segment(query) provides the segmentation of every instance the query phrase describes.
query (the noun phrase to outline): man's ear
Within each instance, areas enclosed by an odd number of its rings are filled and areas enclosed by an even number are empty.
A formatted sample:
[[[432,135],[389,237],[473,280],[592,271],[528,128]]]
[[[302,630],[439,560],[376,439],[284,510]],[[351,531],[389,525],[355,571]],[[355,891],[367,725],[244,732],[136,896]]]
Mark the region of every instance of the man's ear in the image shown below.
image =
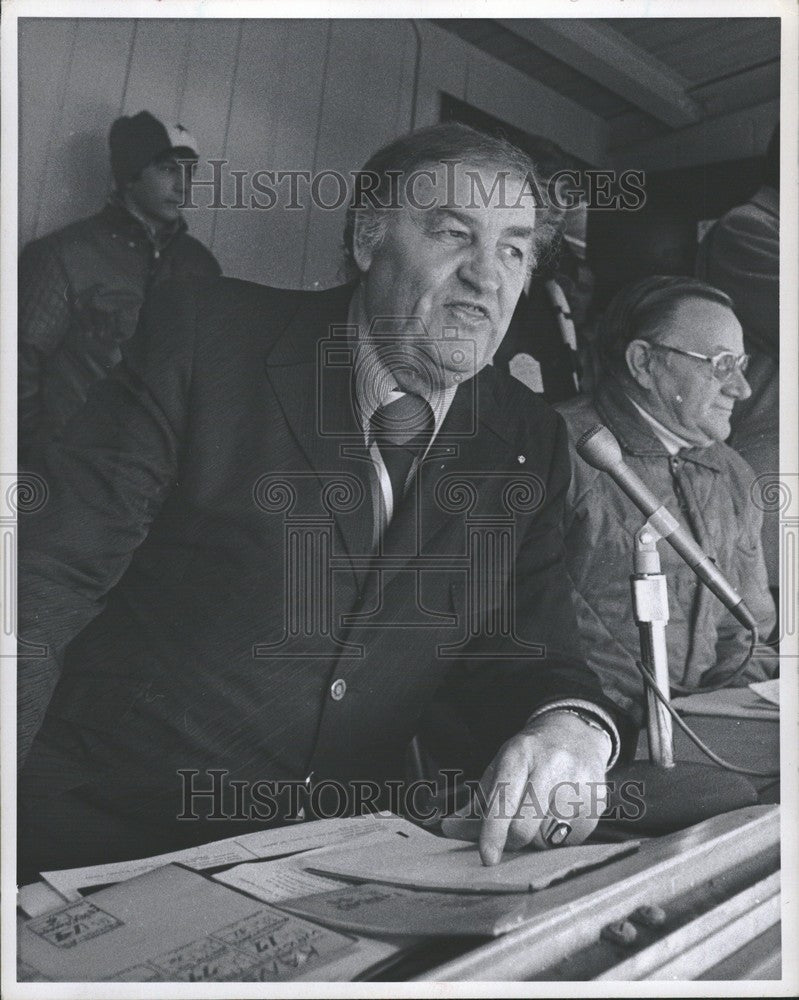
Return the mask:
[[[374,248],[371,240],[367,238],[367,225],[362,215],[356,215],[353,233],[353,258],[358,269],[362,274],[366,274],[371,266],[374,255]]]
[[[549,206],[550,217],[561,227],[565,227],[566,215],[567,210],[573,208],[578,202],[579,194],[575,191],[573,174],[567,174],[560,171],[554,178],[553,189],[551,193],[553,197]]]
[[[644,388],[652,388],[653,380],[651,372],[651,365],[652,357],[651,344],[644,340],[636,339],[629,343],[625,352],[625,359],[630,377],[638,384]]]

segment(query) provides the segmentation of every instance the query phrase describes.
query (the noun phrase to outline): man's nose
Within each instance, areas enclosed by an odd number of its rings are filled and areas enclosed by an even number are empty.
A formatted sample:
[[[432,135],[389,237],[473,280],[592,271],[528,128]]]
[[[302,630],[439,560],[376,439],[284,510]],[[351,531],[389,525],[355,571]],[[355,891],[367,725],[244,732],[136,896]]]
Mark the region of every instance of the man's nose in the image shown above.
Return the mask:
[[[500,286],[500,278],[498,268],[498,263],[494,255],[487,248],[471,247],[467,256],[458,269],[460,279],[480,293],[496,292]]]
[[[747,400],[752,394],[752,390],[744,374],[740,369],[736,369],[729,379],[724,383],[723,388],[724,393],[738,400]]]

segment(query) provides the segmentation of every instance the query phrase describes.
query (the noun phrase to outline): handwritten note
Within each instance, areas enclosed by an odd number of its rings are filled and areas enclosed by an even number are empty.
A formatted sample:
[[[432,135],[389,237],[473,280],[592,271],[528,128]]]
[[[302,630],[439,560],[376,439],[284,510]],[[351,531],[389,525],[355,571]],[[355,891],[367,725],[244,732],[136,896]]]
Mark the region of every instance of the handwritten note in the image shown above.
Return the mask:
[[[275,902],[339,888],[342,882],[312,873],[298,866],[294,858],[282,860],[243,864],[214,876],[217,881],[248,893],[253,896],[266,902]]]
[[[275,903],[288,899],[319,893],[340,887],[342,881],[310,872],[307,866],[317,863],[332,851],[339,851],[338,847],[327,847],[272,861],[262,861],[242,864],[212,876],[218,881],[246,892],[266,902]],[[379,843],[407,843],[421,839],[439,843],[440,839],[416,826],[409,831],[404,828],[385,830],[381,829],[358,837],[358,851]]]

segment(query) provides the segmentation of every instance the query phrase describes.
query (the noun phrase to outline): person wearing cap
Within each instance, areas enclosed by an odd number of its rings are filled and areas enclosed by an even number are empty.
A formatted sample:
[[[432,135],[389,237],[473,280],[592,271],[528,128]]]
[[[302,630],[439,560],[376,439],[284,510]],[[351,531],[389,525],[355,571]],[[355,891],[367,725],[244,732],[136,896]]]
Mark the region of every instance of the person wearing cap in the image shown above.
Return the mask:
[[[180,211],[183,194],[183,159],[197,160],[197,141],[181,126],[167,126],[145,110],[116,119],[109,133],[110,159],[116,189],[100,212],[29,243],[23,250],[19,262],[18,433],[20,462],[28,462],[35,444],[59,437],[69,420],[82,408],[91,385],[105,376],[121,359],[122,344],[134,334],[141,308],[151,288],[170,278],[219,276],[221,270],[211,251],[189,235]]]

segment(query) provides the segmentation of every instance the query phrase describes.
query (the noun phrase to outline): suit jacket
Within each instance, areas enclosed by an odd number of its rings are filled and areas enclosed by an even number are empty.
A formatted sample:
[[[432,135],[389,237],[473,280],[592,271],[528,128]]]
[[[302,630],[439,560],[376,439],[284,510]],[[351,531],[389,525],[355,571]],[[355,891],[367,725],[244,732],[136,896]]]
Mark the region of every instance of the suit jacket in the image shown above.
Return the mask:
[[[470,725],[488,759],[538,705],[567,696],[592,700],[612,710],[581,656],[563,556],[561,516],[570,467],[562,419],[517,382],[489,367],[460,387],[408,497],[397,509],[381,553],[371,554],[371,467],[351,399],[351,346],[345,331],[351,286],[320,293],[275,290],[231,279],[175,287],[152,297],[123,365],[97,387],[59,445],[44,450],[41,469],[49,491],[46,504],[21,518],[20,627],[20,731],[23,744],[44,720],[44,732],[67,723],[81,735],[82,759],[65,763],[56,781],[89,784],[117,809],[175,817],[182,769],[221,769],[243,781],[318,778],[385,780],[402,774],[403,754],[422,710],[438,691]]]

